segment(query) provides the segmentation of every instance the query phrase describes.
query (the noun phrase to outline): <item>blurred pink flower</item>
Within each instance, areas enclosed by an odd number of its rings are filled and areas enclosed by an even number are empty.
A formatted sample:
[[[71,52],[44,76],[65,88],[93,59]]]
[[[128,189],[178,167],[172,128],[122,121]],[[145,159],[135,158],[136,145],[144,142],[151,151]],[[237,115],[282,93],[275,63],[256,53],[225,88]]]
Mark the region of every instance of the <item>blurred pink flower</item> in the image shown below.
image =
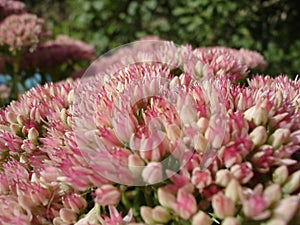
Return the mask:
[[[8,48],[9,52],[16,54],[17,51],[30,51],[30,52],[34,51],[36,47],[43,39],[48,34],[44,27],[44,20],[39,18],[35,15],[26,13],[20,15],[14,14],[7,17],[0,23],[0,45]]]
[[[4,18],[9,15],[14,14],[20,14],[26,12],[26,5],[22,2],[14,0],[0,0],[0,20]]]
[[[77,61],[82,60],[88,61],[92,59],[95,55],[94,48],[91,46],[81,41],[72,39],[65,35],[58,35],[55,41],[54,40],[39,44],[34,51],[28,53],[23,56],[21,62],[21,68],[25,69],[28,68],[49,68],[66,63],[73,61]]]
[[[0,102],[3,100],[5,100],[9,97],[11,89],[8,87],[4,85],[0,84]]]

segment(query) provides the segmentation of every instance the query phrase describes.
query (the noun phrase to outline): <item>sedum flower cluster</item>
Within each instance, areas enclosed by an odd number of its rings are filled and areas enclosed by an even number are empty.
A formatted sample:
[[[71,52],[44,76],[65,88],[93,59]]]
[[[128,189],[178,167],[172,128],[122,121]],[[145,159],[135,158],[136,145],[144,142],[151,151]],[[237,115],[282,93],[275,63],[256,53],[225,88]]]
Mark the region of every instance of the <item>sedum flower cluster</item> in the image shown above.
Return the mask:
[[[237,81],[246,77],[254,67],[261,68],[266,64],[260,54],[249,50],[236,50],[222,47],[193,49],[189,46],[177,46],[171,42],[146,41],[136,42],[131,46],[120,49],[99,59],[89,68],[81,79],[49,83],[30,90],[1,110],[0,117],[0,224],[74,224],[78,225],[99,224],[105,225],[138,224],[186,224],[199,225],[220,224],[224,225],[253,224],[280,225],[299,224],[300,213],[300,112],[300,82],[283,75],[275,77],[255,75],[243,85]]]
[[[60,74],[61,71],[71,74],[75,69],[78,70],[85,66],[84,64],[94,58],[95,54],[93,47],[81,41],[75,40],[65,35],[58,35],[55,40],[48,40],[51,36],[51,32],[46,28],[44,19],[40,18],[33,14],[27,13],[26,8],[24,3],[16,0],[0,0],[0,72],[11,76],[11,80],[6,81],[6,85],[10,86],[11,92],[8,100],[18,99],[21,86],[24,91],[28,88],[27,81],[31,81],[35,79],[35,73],[39,73],[40,79],[36,82],[44,83],[49,79],[53,81],[64,79],[69,76],[62,77]]]
[[[17,52],[24,52],[28,51],[32,52],[47,33],[44,27],[44,20],[39,18],[35,15],[26,13],[18,15],[19,14],[13,14],[7,17],[1,22],[0,27],[0,46],[8,47],[9,52],[12,54],[17,54]]]

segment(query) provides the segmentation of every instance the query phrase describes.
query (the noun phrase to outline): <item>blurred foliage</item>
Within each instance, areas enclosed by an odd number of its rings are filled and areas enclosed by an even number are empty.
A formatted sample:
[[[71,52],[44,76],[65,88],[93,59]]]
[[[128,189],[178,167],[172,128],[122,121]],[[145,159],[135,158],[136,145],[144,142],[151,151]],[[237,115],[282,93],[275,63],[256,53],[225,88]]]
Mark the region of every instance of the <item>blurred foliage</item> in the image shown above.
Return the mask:
[[[178,44],[190,44],[194,47],[221,45],[238,48],[247,48],[261,52],[269,63],[265,73],[273,75],[284,73],[294,77],[300,72],[300,1],[296,0],[242,0],[238,1],[228,0],[179,0],[175,1],[163,0],[121,0],[117,1],[105,0],[73,0],[51,1],[26,0],[25,2],[30,10],[45,18],[50,24],[54,33],[65,33],[71,36],[85,41],[95,46],[99,55],[115,47],[148,35],[155,35],[168,40],[172,40]]]

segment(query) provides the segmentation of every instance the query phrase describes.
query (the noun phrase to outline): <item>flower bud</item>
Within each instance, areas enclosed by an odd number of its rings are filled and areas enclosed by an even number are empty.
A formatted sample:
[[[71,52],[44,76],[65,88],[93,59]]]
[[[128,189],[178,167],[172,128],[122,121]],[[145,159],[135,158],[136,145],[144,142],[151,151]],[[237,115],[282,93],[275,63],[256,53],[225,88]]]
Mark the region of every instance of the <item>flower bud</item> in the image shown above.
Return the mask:
[[[270,202],[270,204],[272,204],[280,200],[282,196],[281,190],[281,186],[278,184],[274,184],[274,183],[270,185],[265,188],[264,192],[264,196],[267,196],[269,198]]]
[[[175,124],[169,124],[166,126],[166,130],[167,136],[170,141],[174,141],[178,139],[178,137],[179,139],[181,135],[181,131],[179,127]]]
[[[235,205],[233,201],[229,198],[224,195],[223,193],[219,192],[219,193],[214,195],[212,198],[212,205],[214,212],[218,218],[223,219],[228,216],[233,216],[235,213]]]
[[[72,224],[76,222],[76,217],[77,217],[75,212],[74,212],[70,209],[66,208],[62,208],[59,213],[61,218],[64,222],[68,224]]]
[[[212,183],[212,179],[210,171],[207,169],[203,171],[200,170],[200,168],[195,168],[193,171],[192,177],[191,180],[192,184],[193,184],[201,191],[206,187],[210,185]]]
[[[143,160],[137,155],[131,154],[130,156],[129,154],[128,161],[128,165],[129,169],[135,176],[139,176],[142,172],[145,166],[145,164]]]
[[[175,204],[176,200],[175,196],[167,190],[164,188],[162,187],[158,189],[158,200],[161,205],[167,208],[173,208],[174,204]]]
[[[300,144],[300,130],[298,130],[292,133],[291,134],[290,139],[291,137],[291,141],[295,144]]]
[[[140,210],[141,216],[147,225],[148,224],[155,224],[155,222],[152,217],[152,208],[146,206],[142,206]]]
[[[164,224],[169,222],[168,221],[171,219],[171,215],[169,213],[164,207],[160,206],[156,206],[156,207],[152,209],[152,217],[155,221],[156,223],[160,223]]]
[[[16,134],[21,131],[22,126],[20,126],[20,125],[16,123],[11,123],[13,124],[9,124],[11,125],[9,126],[12,132]]]
[[[290,175],[283,187],[283,192],[287,194],[291,194],[292,193],[298,189],[300,188],[300,170],[297,171]]]
[[[74,195],[67,196],[63,201],[65,207],[72,209],[75,213],[79,213],[87,206],[87,202],[86,201],[81,195],[77,194],[72,194]]]
[[[10,123],[16,123],[17,121],[17,116],[14,112],[8,111],[6,113],[5,111],[5,116],[7,121]]]
[[[203,211],[199,211],[198,213],[193,216],[192,221],[192,225],[210,225],[211,223],[209,215],[208,215],[204,212]]]
[[[283,144],[289,141],[290,136],[290,132],[289,129],[283,128],[279,128],[269,137],[268,142],[270,144],[275,148],[278,148]]]
[[[245,119],[247,119],[249,121],[253,121],[255,125],[259,126],[260,125],[265,125],[267,123],[268,119],[268,112],[263,108],[259,106],[255,105],[244,112]]]
[[[203,117],[201,117],[197,122],[197,126],[198,126],[201,133],[205,133],[206,129],[208,128],[209,122],[207,118]]]
[[[163,179],[162,168],[162,164],[159,162],[151,162],[143,169],[142,174],[142,176],[144,181],[149,184],[154,184],[159,182]]]
[[[37,143],[37,140],[39,136],[39,132],[36,130],[37,129],[33,127],[29,129],[28,134],[28,139],[34,143]]]
[[[289,175],[289,173],[288,169],[286,165],[283,165],[279,167],[273,172],[272,177],[273,182],[281,185],[286,181]]]
[[[180,189],[178,192],[176,202],[172,209],[182,218],[186,220],[188,220],[197,210],[197,203],[195,198],[191,193],[187,193],[184,189]],[[186,207],[187,206],[189,207]]]
[[[255,146],[259,146],[265,143],[267,139],[268,135],[267,134],[266,128],[263,126],[259,126],[257,127],[251,132],[249,136],[251,140]]]
[[[291,196],[281,200],[276,206],[273,212],[275,218],[280,218],[286,222],[287,223],[291,220],[299,208],[300,202],[300,197],[298,196]]]
[[[253,176],[254,174],[252,170],[252,164],[249,162],[244,162],[246,163],[237,164],[231,167],[230,170],[231,174],[243,184],[247,183]]]
[[[72,89],[68,94],[67,98],[67,102],[70,104],[72,104],[74,99],[74,90]]]
[[[188,124],[193,122],[196,121],[197,117],[197,113],[194,107],[192,107],[192,105],[185,104],[182,108],[180,112],[180,118],[184,124]]]
[[[192,143],[194,147],[194,149],[198,152],[204,152],[207,148],[208,144],[208,140],[200,133],[198,133],[193,139],[193,143]]]
[[[239,200],[241,191],[241,186],[239,182],[235,179],[231,179],[231,180],[227,186],[225,190],[225,195],[229,198],[234,202],[236,203]]]
[[[67,123],[67,113],[66,108],[63,108],[60,112],[60,116],[61,120],[65,123]]]
[[[287,223],[282,219],[278,218],[274,218],[266,222],[266,225],[287,225]]]
[[[236,218],[232,217],[226,217],[222,222],[222,224],[220,225],[240,225],[240,223]]]
[[[222,169],[217,171],[216,176],[215,183],[220,186],[222,187],[226,187],[231,179],[232,177],[231,173],[227,170],[226,169]]]
[[[121,194],[120,192],[117,188],[112,185],[108,184],[104,184],[106,185],[102,185],[100,188],[96,189],[95,194],[96,197],[95,200],[96,203],[102,206],[113,205],[117,205],[121,198]]]
[[[169,85],[171,90],[172,89],[173,89],[180,86],[180,81],[178,77],[179,76],[175,76],[175,77],[171,79],[173,80],[171,80]]]

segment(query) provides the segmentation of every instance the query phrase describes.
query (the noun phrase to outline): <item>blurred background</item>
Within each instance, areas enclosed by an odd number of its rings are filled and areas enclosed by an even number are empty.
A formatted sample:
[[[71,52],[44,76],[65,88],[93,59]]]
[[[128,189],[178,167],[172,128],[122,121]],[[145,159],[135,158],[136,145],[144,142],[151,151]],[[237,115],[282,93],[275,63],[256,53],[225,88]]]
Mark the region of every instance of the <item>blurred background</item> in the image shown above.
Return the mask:
[[[66,34],[73,38],[85,41],[95,47],[98,56],[115,47],[149,35],[155,35],[167,40],[171,40],[178,44],[190,44],[194,47],[220,45],[237,48],[247,48],[258,51],[263,54],[268,63],[265,73],[270,75],[287,74],[292,78],[299,74],[300,68],[300,0],[242,0],[238,1],[226,0],[178,0],[174,1],[166,0],[120,0],[116,1],[106,0],[62,0],[58,1],[48,0],[25,0],[26,7],[31,12],[45,19],[47,27],[52,30],[53,34]]]

